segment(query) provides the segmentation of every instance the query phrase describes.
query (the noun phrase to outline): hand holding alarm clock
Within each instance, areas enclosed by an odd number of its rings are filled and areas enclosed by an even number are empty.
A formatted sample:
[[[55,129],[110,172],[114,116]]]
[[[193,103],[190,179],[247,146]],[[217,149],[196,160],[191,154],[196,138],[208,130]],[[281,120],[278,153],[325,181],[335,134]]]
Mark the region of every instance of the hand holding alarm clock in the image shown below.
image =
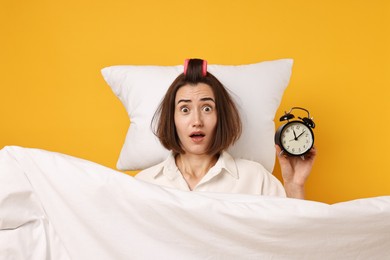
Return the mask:
[[[309,111],[303,108],[299,107],[293,107],[280,118],[280,121],[288,121],[278,128],[275,134],[275,143],[280,146],[283,152],[291,156],[303,156],[310,151],[314,144],[314,134],[312,130],[316,126],[310,115]],[[301,120],[297,120],[289,121],[296,117],[291,113],[294,109],[304,110],[307,114],[307,117],[297,117]]]

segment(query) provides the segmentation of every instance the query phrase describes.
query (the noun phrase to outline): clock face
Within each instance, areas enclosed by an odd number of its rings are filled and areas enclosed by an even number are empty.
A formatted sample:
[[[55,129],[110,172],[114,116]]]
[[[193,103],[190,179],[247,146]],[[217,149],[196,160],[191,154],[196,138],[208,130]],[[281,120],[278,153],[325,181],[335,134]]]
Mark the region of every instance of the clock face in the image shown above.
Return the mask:
[[[305,153],[311,149],[313,145],[314,139],[313,132],[308,126],[303,123],[299,121],[293,121],[286,124],[282,131],[280,135],[280,143],[283,149],[287,152],[292,155],[301,155]]]

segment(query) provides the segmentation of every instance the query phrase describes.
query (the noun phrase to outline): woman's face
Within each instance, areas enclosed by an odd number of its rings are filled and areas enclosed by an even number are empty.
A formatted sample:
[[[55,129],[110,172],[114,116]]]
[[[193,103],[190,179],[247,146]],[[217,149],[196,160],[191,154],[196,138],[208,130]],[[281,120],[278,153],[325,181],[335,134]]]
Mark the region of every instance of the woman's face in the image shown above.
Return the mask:
[[[174,119],[176,128],[182,147],[186,154],[203,155],[207,153],[207,149],[214,138],[217,121],[217,114],[214,94],[210,86],[203,83],[199,83],[195,85],[184,85],[177,91],[175,99],[175,108]]]

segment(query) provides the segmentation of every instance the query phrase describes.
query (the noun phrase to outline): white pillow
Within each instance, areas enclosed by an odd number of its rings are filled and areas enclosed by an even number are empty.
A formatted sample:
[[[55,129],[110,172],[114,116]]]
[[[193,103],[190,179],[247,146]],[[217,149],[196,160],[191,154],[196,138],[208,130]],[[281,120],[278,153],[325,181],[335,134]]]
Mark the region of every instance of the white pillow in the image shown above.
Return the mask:
[[[218,78],[230,92],[238,105],[241,114],[243,126],[242,136],[229,151],[233,156],[259,162],[272,173],[275,161],[274,135],[275,126],[273,121],[284,91],[289,83],[293,61],[291,58],[271,61],[266,61],[254,64],[233,66],[234,65],[208,65],[208,71]],[[176,77],[183,71],[183,66],[136,66],[125,65],[102,68],[102,73],[105,80],[125,107],[130,119],[130,126],[116,166],[121,170],[140,170],[154,165],[166,159],[169,153],[160,143],[151,130],[151,121],[154,113],[168,88]]]

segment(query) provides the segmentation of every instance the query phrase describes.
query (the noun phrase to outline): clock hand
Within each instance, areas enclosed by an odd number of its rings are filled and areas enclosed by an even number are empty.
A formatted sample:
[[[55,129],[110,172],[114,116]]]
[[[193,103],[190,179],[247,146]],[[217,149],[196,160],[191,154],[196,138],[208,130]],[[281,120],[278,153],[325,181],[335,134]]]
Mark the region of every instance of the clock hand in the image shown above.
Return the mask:
[[[297,136],[296,135],[295,130],[293,130],[294,138],[294,140],[297,140]]]
[[[306,132],[304,131],[296,137],[296,140]]]

